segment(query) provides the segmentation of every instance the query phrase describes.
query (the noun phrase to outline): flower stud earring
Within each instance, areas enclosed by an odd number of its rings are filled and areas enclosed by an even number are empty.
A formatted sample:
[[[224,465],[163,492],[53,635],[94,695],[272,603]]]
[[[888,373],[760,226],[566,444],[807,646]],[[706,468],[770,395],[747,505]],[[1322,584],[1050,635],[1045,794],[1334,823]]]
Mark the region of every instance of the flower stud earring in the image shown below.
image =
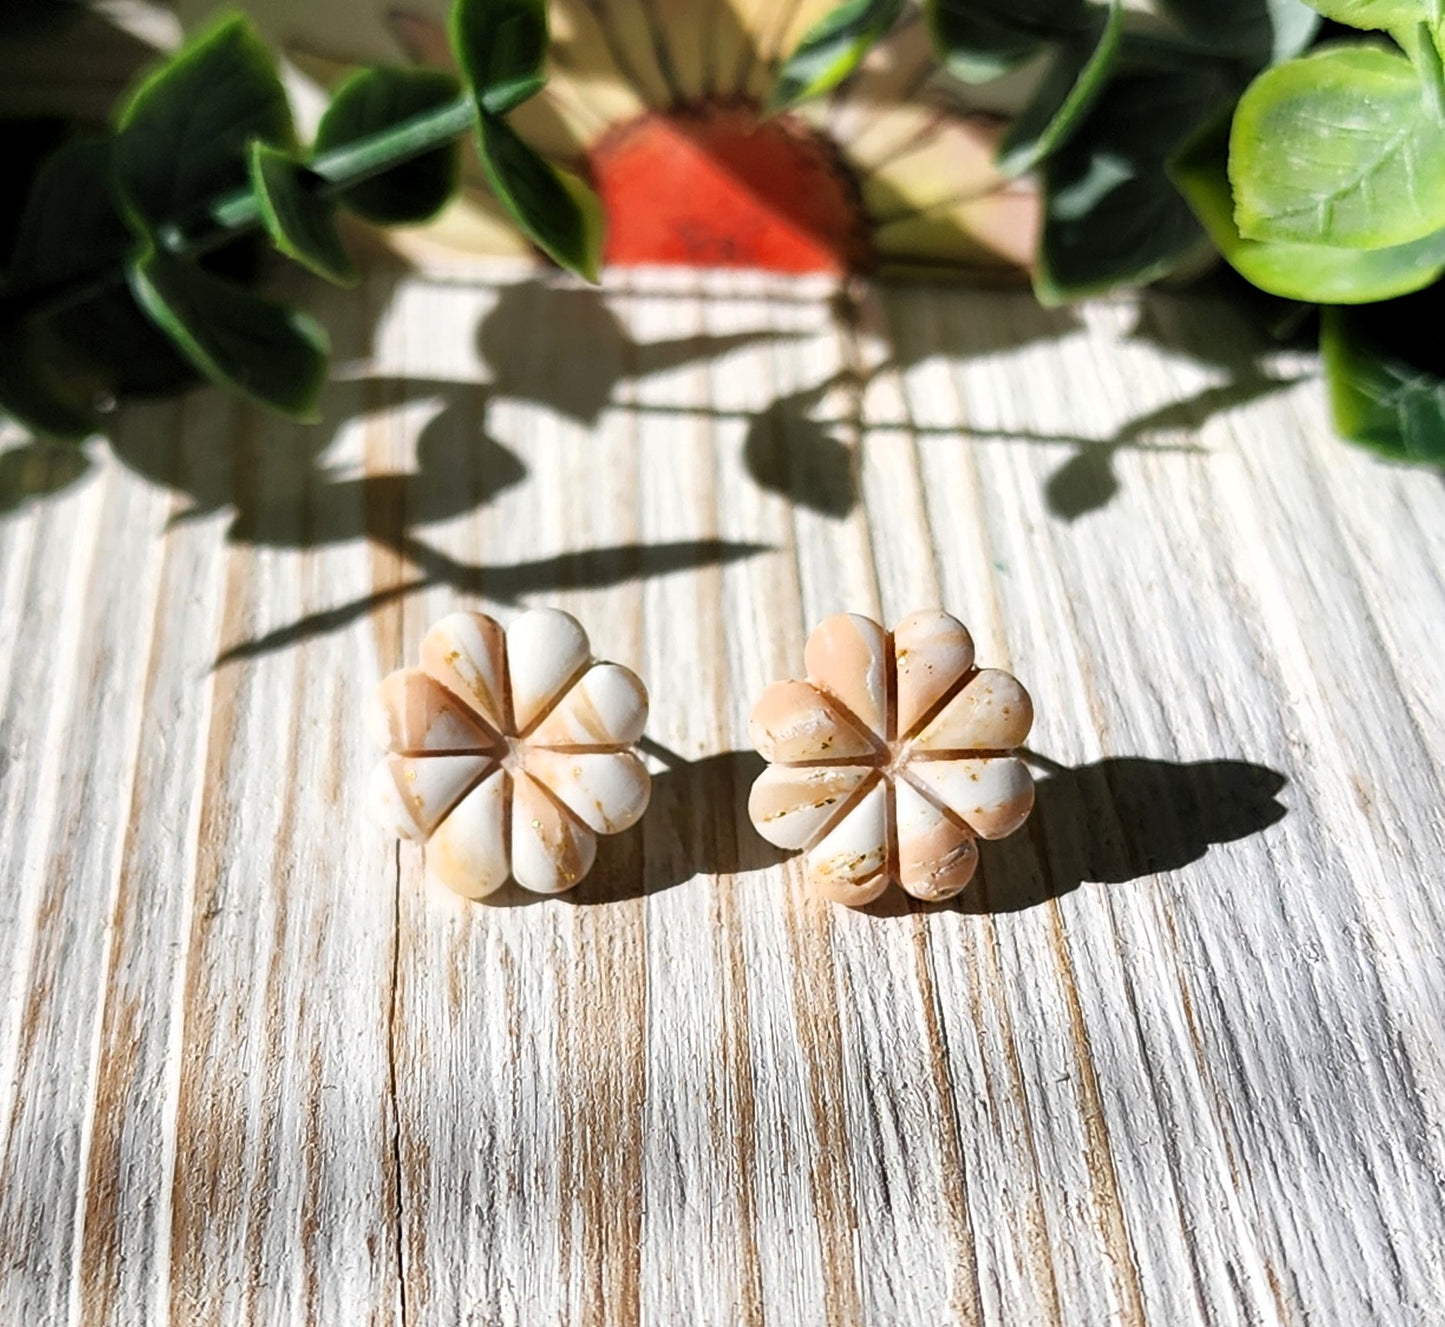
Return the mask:
[[[648,710],[647,688],[623,665],[594,661],[586,633],[573,617],[556,609],[523,612],[505,632],[493,618],[474,612],[454,612],[429,629],[420,646],[421,666],[392,672],[379,686],[367,719],[374,738],[389,753],[373,772],[372,807],[383,825],[401,838],[425,842],[428,875],[464,897],[484,898],[511,877],[528,890],[549,895],[571,889],[593,866],[597,835],[617,833],[633,825],[647,808],[651,777],[631,746],[642,734]]]
[[[942,611],[923,611],[906,617],[890,636],[873,620],[849,613],[830,617],[813,630],[804,652],[807,680],[777,682],[762,692],[750,719],[750,737],[769,765],[752,786],[748,812],[760,835],[780,848],[804,850],[812,889],[827,898],[858,907],[877,899],[894,879],[915,898],[935,902],[955,896],[968,884],[978,864],[976,837],[999,839],[1019,828],[1033,807],[1034,786],[1025,764],[1013,754],[1032,726],[1032,702],[1021,684],[1005,671],[975,668],[973,641],[963,624]]]

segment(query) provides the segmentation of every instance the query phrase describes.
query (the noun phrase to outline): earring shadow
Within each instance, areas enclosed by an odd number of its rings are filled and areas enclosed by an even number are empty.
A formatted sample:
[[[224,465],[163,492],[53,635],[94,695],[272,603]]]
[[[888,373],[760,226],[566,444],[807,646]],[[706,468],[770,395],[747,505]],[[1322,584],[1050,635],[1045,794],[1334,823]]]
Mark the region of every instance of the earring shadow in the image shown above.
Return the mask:
[[[1185,763],[1133,757],[1108,759],[1081,766],[1055,768],[1037,784],[1037,802],[1030,829],[1005,840],[981,844],[979,875],[952,905],[967,913],[996,914],[1021,911],[1074,891],[1084,882],[1116,884],[1183,867],[1203,858],[1211,846],[1246,838],[1280,821],[1288,811],[1276,798],[1288,781],[1279,771],[1240,760],[1219,760]]]
[[[701,874],[727,876],[758,870],[782,862],[788,856],[760,838],[747,822],[746,803],[750,787],[765,766],[761,757],[751,750],[728,751],[696,760],[683,759],[644,739],[642,748],[669,760],[668,766],[653,776],[651,797],[644,821],[620,835],[599,837],[594,867],[578,886],[556,897],[578,905],[605,904],[662,892]],[[484,901],[491,906],[513,907],[536,903],[546,896],[531,894],[511,882]]]

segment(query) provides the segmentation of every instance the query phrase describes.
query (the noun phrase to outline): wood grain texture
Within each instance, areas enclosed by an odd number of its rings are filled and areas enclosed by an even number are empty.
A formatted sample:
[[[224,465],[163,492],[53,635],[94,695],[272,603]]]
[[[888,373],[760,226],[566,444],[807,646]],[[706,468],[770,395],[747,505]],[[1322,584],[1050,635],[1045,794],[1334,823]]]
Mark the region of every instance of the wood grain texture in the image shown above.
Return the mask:
[[[880,289],[692,272],[616,274],[600,294],[514,268],[374,274],[360,292],[315,295],[339,348],[320,428],[286,425],[211,392],[128,412],[85,459],[2,435],[0,499],[0,1321],[29,1324],[1051,1323],[1224,1324],[1445,1322],[1445,1050],[1444,816],[1445,490],[1435,475],[1385,465],[1332,439],[1311,359],[1265,348],[1222,302],[1160,294],[1048,314],[1022,293]],[[1037,700],[1038,811],[1020,835],[986,847],[978,880],[955,905],[928,908],[899,898],[859,914],[808,899],[800,870],[750,831],[747,712],[762,685],[799,672],[807,629],[844,608],[891,620],[935,604],[968,621],[982,660],[1021,676]],[[579,614],[598,649],[650,681],[654,804],[639,828],[604,842],[594,874],[571,896],[472,905],[426,888],[420,855],[365,822],[363,700],[445,610],[473,605],[504,618],[541,603]]]

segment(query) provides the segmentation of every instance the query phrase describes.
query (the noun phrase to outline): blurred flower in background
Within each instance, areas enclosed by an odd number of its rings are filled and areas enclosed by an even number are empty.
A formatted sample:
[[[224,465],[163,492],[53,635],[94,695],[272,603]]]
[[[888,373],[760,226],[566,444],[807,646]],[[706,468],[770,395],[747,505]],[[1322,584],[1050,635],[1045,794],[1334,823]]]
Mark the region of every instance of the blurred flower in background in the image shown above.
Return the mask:
[[[512,115],[515,126],[542,153],[592,179],[608,216],[607,261],[617,265],[675,264],[746,267],[792,272],[922,271],[973,277],[1011,275],[1031,261],[1038,233],[1038,204],[1031,183],[1006,179],[992,162],[1010,88],[990,87],[990,104],[964,105],[943,85],[918,13],[904,22],[832,96],[780,116],[762,114],[779,63],[833,0],[554,0],[550,12],[553,40],[547,89]],[[358,65],[408,60],[447,68],[446,0],[411,0],[404,8],[342,0],[250,0],[243,8],[292,65],[293,91],[304,116],[308,82],[313,104]],[[511,256],[528,252],[527,243],[488,192],[479,167],[471,162],[462,197],[426,227],[388,233],[389,242],[415,258],[446,252]],[[187,31],[202,25],[219,7],[207,0],[181,0],[177,11]]]

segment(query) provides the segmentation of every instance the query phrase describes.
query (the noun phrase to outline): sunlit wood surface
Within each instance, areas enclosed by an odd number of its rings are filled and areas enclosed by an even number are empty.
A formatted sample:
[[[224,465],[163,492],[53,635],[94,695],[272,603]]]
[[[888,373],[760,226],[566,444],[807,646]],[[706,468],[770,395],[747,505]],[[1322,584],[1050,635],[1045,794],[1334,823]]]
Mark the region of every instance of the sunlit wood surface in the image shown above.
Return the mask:
[[[1165,295],[1046,314],[1023,292],[868,290],[690,273],[609,276],[602,294],[500,268],[372,278],[355,294],[311,293],[339,354],[320,427],[283,423],[210,390],[122,415],[113,439],[76,456],[2,434],[0,504],[0,1322],[18,1324],[1104,1324],[1428,1323],[1444,1316],[1445,777],[1445,487],[1430,473],[1392,468],[1333,440],[1310,358],[1269,351],[1224,304]],[[864,915],[817,903],[746,822],[748,707],[765,682],[798,673],[807,627],[841,608],[892,619],[936,604],[971,624],[982,661],[1012,669],[1036,696],[1039,810],[1017,838],[991,846],[962,906],[892,905]],[[449,608],[477,605],[505,619],[537,603],[563,606],[652,687],[653,808],[570,897],[475,906],[424,888],[420,856],[366,823],[364,698]]]

